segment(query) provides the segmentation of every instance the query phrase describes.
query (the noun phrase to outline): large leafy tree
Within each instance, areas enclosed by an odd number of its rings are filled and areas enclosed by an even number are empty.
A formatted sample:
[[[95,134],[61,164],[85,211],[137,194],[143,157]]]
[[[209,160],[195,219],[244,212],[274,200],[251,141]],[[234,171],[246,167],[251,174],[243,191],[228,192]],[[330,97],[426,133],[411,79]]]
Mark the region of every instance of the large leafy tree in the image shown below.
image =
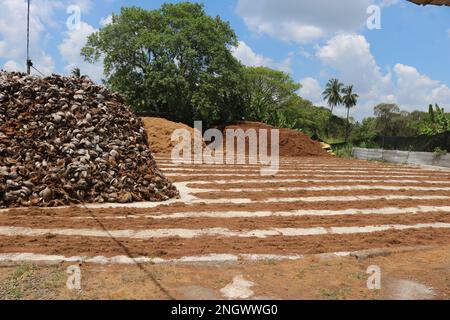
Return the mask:
[[[345,129],[345,121],[339,117],[334,117],[333,121],[330,121],[330,109],[323,107],[315,107],[309,100],[301,99],[300,103],[283,109],[283,112],[287,119],[292,119],[296,121],[294,128],[300,130],[314,139],[327,141],[329,138],[333,139],[340,137],[344,137]]]
[[[355,106],[356,106],[359,96],[359,95],[353,92],[353,86],[351,85],[342,89],[342,94],[343,94],[342,98],[342,102],[345,106],[347,109],[347,119],[346,117],[347,122],[345,139],[347,143],[348,141],[350,124],[349,119],[350,109]]]
[[[247,98],[245,115],[248,120],[259,121],[265,122],[274,125],[280,125],[288,119],[281,120],[282,117],[281,110],[291,105],[298,103],[301,99],[296,92],[301,88],[300,84],[294,82],[290,75],[283,72],[263,67],[246,67]]]
[[[333,112],[334,108],[341,104],[342,104],[342,98],[341,93],[344,86],[338,79],[332,79],[330,80],[329,80],[323,93],[322,93],[324,100],[326,100],[331,109],[331,114],[333,114]]]
[[[382,103],[374,107],[374,113],[376,117],[376,129],[384,136],[394,136],[398,134],[398,127],[395,120],[400,114],[400,109],[397,104],[392,104]]]
[[[377,129],[376,128],[376,118],[370,117],[366,118],[364,118],[361,122],[356,123],[352,131],[350,136],[350,140],[356,142],[363,142],[367,144],[367,143],[371,143],[376,137],[378,133]]]
[[[86,45],[82,50],[82,54],[91,64],[103,58],[106,83],[124,95],[135,110],[148,112],[191,124],[193,120],[204,120],[208,126],[220,122],[228,122],[241,117],[243,110],[243,74],[241,64],[232,56],[230,48],[237,45],[236,35],[227,22],[206,15],[203,5],[186,2],[174,4],[163,4],[160,9],[150,11],[135,7],[121,9],[120,15],[113,15],[111,23],[89,37]]]

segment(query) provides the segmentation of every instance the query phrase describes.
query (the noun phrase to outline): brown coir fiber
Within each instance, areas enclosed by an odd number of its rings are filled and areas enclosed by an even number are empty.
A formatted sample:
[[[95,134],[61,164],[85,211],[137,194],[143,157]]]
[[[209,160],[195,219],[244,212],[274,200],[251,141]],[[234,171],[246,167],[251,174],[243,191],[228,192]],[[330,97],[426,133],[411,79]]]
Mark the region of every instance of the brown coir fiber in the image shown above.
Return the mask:
[[[193,142],[192,145],[192,152],[194,149],[194,134],[197,134],[198,138],[202,139],[201,133],[190,127],[184,124],[174,122],[161,118],[147,117],[143,117],[142,120],[144,124],[145,128],[147,132],[149,144],[151,149],[154,154],[167,156],[171,155],[173,149],[178,142],[176,141],[172,141],[172,135],[176,130],[183,129],[187,130],[190,134]],[[203,148],[207,147],[202,140],[201,140]]]
[[[283,157],[306,157],[310,156],[317,157],[331,157],[322,147],[320,143],[311,139],[303,133],[293,130],[283,128],[279,130],[279,155]],[[268,130],[268,152],[270,153],[271,148],[270,133],[272,129],[278,129],[266,124],[257,122],[240,122],[234,125],[227,126],[223,128],[224,134],[228,128],[234,130],[240,129],[244,130],[255,129],[259,134],[259,130],[264,129]]]

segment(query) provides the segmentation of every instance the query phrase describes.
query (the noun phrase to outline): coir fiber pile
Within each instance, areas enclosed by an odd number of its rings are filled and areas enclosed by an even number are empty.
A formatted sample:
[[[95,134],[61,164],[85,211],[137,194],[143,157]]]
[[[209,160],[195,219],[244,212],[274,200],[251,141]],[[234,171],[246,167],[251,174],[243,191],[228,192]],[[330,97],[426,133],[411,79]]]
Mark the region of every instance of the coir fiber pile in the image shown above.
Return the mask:
[[[330,156],[322,147],[320,143],[311,139],[303,133],[293,130],[283,128],[279,130],[279,155],[283,157],[298,157],[313,156],[328,157]],[[271,144],[270,137],[271,129],[277,129],[267,124],[256,122],[239,122],[239,124],[228,126],[222,129],[225,133],[227,129],[232,129],[234,130],[241,129],[245,131],[251,129],[255,129],[258,133],[260,129],[266,129],[268,132],[268,144],[269,142],[268,150],[270,154]]]
[[[88,78],[62,77],[54,75],[46,78],[29,77],[23,74],[0,72],[0,207],[35,206],[53,206],[86,203],[149,201],[162,201],[178,196],[178,191],[159,171],[148,147],[147,134],[140,119],[136,117],[124,103],[120,96],[92,83]]]
[[[197,137],[202,143],[203,150],[207,145],[203,142],[202,133],[197,131],[193,128],[181,123],[173,122],[162,118],[146,117],[142,118],[146,130],[148,135],[149,144],[151,149],[154,154],[161,155],[170,156],[174,147],[177,145],[178,141],[172,141],[172,134],[177,130],[181,129],[186,130],[190,133],[192,140],[192,150],[194,150],[194,135],[197,135]]]

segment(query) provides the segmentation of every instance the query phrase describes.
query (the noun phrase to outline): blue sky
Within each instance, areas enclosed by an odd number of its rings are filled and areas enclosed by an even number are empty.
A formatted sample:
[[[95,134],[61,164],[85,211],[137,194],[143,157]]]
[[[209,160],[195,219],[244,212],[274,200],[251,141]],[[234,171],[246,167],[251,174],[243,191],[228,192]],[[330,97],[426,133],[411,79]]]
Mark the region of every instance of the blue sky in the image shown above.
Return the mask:
[[[304,86],[298,93],[318,104],[324,104],[320,95],[327,80],[335,76],[347,84],[353,84],[361,97],[357,107],[351,113],[358,119],[372,115],[373,106],[381,102],[397,103],[404,110],[426,110],[429,103],[438,103],[450,110],[450,8],[433,6],[421,7],[404,0],[243,0],[204,0],[205,8],[209,15],[218,15],[230,22],[238,36],[240,43],[233,54],[246,65],[262,65],[288,72]],[[68,0],[32,0],[32,31],[31,54],[37,68],[46,74],[53,72],[67,74],[74,65],[97,81],[101,78],[102,65],[90,65],[84,62],[79,55],[79,50],[84,44],[88,35],[104,25],[112,13],[119,13],[122,6],[138,6],[150,9],[158,8],[162,3],[178,1]],[[23,70],[25,57],[25,33],[26,0],[0,0],[0,68],[8,70]],[[380,11],[381,29],[368,29],[366,22],[373,15],[366,13],[369,5],[377,5]],[[68,29],[66,22],[70,15],[67,10],[70,5],[77,5],[81,13],[81,22],[75,30]]]

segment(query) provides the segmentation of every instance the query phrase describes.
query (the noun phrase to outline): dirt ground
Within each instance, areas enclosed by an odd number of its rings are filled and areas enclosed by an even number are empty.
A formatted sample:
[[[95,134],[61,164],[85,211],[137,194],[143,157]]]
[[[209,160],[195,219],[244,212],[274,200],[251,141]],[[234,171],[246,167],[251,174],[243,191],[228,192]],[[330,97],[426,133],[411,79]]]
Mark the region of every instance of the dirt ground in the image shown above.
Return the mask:
[[[0,299],[349,299],[448,299],[450,292],[450,172],[372,162],[339,159],[330,157],[283,158],[278,175],[261,176],[257,165],[222,165],[218,166],[176,165],[166,158],[158,157],[158,166],[177,186],[181,193],[181,199],[159,204],[134,204],[110,208],[108,204],[101,208],[71,207],[52,209],[37,208],[0,210]],[[68,291],[66,267],[81,262],[82,291]],[[368,290],[367,283],[369,266],[378,266],[381,271],[381,290]],[[367,259],[355,259],[355,253],[367,250],[372,250]]]
[[[71,264],[39,265],[26,263],[13,266],[4,265],[0,267],[0,299],[154,299],[198,300],[207,299],[227,299],[221,290],[231,283],[235,277],[240,276],[253,284],[250,288],[252,295],[246,299],[320,299],[359,299],[363,300],[392,299],[448,299],[450,294],[450,246],[424,249],[388,254],[383,252],[376,256],[361,260],[351,257],[328,257],[310,256],[297,261],[279,261],[268,259],[259,263],[243,262],[224,264],[190,265],[158,265],[146,264],[131,266],[82,265],[81,291],[66,289],[67,276],[65,270]],[[369,276],[366,272],[369,267],[375,265],[381,269],[381,290],[369,290],[366,285]]]

